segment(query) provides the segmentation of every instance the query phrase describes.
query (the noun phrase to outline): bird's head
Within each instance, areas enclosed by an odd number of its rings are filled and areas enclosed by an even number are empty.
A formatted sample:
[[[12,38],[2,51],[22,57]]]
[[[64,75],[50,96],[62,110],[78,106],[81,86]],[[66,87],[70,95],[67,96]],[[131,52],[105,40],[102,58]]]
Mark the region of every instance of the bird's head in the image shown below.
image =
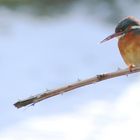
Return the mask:
[[[102,43],[111,39],[115,37],[120,37],[124,35],[133,29],[135,29],[140,28],[140,22],[135,18],[130,16],[126,18],[119,22],[115,29],[115,33],[109,36],[102,41],[100,42]]]

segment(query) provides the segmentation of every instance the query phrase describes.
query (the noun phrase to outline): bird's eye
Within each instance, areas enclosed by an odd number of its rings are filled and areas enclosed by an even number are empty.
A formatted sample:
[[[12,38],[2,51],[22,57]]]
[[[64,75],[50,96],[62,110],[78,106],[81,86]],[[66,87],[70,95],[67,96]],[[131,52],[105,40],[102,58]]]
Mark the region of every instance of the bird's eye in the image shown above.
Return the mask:
[[[124,30],[120,29],[120,33],[121,32]]]

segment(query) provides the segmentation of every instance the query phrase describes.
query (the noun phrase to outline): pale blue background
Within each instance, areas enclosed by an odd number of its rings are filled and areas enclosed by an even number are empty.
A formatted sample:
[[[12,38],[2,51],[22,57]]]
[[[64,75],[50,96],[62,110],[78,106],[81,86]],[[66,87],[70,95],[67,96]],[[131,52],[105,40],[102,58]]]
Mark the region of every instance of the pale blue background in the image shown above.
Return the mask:
[[[17,109],[12,105],[17,101],[42,92],[46,90],[56,88],[76,81],[79,79],[85,79],[101,73],[115,71],[119,68],[124,68],[126,67],[119,53],[117,46],[117,39],[113,39],[112,41],[101,44],[98,43],[108,35],[114,32],[115,24],[110,24],[104,21],[105,16],[101,16],[97,14],[91,16],[85,12],[82,8],[77,6],[76,10],[70,10],[67,14],[55,18],[45,17],[41,18],[33,17],[30,15],[22,13],[18,13],[4,8],[1,9],[0,20],[0,94],[0,100],[1,104],[0,109],[0,130],[13,126],[13,125],[32,117],[39,116],[48,116],[72,112],[79,106],[98,100],[98,99],[114,101],[119,97],[123,90],[133,83],[137,78],[138,74],[134,74],[129,76],[125,76],[109,80],[93,85],[92,85],[71,91],[67,94],[57,96],[41,102],[32,107],[26,107],[21,109]],[[131,14],[132,15],[140,17],[134,10]],[[124,16],[129,15],[131,11],[125,12]]]

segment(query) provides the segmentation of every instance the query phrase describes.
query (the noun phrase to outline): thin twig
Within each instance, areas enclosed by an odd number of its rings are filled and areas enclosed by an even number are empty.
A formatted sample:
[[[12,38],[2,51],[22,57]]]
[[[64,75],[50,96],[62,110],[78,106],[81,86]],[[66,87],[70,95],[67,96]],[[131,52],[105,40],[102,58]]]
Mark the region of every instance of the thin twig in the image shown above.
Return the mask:
[[[58,88],[50,91],[47,91],[43,93],[30,97],[26,99],[22,100],[19,101],[14,104],[15,107],[19,108],[29,105],[29,104],[34,105],[36,103],[48,98],[64,93],[75,89],[81,87],[95,83],[105,80],[113,78],[124,75],[132,74],[133,73],[140,72],[140,67],[135,67],[130,71],[129,69],[125,69],[109,73],[101,74],[97,75],[94,77],[87,79],[83,80],[79,80],[76,82],[63,87]]]

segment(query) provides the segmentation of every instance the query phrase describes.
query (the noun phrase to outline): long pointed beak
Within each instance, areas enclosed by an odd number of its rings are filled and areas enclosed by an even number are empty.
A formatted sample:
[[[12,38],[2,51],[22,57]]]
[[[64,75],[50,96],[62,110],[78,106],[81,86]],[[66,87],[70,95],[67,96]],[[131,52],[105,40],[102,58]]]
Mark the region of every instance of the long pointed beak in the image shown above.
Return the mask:
[[[105,42],[115,37],[117,37],[123,34],[125,32],[117,32],[119,33],[115,33],[109,36],[100,42],[101,43]]]

